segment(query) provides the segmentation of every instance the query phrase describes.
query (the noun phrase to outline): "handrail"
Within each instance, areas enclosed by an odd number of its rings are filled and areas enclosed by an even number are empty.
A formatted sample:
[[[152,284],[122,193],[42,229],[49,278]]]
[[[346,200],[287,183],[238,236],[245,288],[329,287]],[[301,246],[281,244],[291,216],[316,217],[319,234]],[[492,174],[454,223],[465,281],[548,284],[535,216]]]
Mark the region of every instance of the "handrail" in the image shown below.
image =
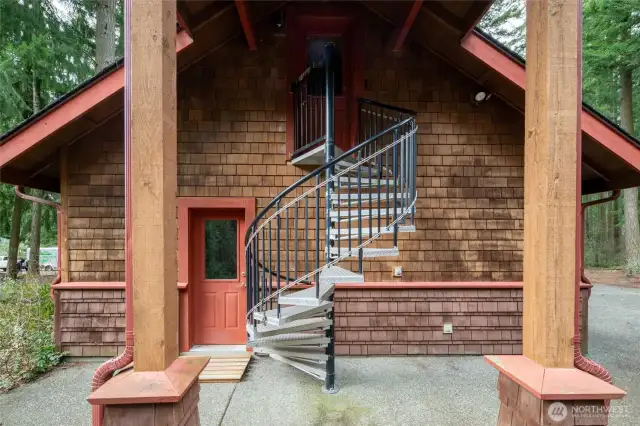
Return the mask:
[[[378,232],[365,241],[349,250],[344,254],[333,260],[328,262],[317,270],[312,271],[299,278],[292,281],[286,277],[280,276],[287,280],[288,284],[276,291],[263,298],[247,312],[246,316],[248,319],[258,306],[264,304],[280,294],[310,277],[329,267],[334,265],[367,245],[380,236],[382,233],[379,229]],[[372,154],[359,162],[351,166],[351,168],[359,166],[370,159],[379,156],[381,152],[387,151],[401,143],[417,132],[417,127],[405,134],[392,144],[385,147],[378,152]],[[302,196],[315,191],[320,187],[328,184],[337,179],[350,169],[349,168],[340,173],[333,176],[328,180],[311,189]],[[386,228],[390,228],[396,225],[415,205],[415,198],[410,205],[406,206],[404,214],[399,215],[393,222],[389,224]],[[337,159],[326,165],[328,167],[335,166]],[[359,147],[362,148],[362,144],[352,149],[352,150]],[[257,235],[258,231],[256,231],[251,235]],[[280,213],[275,213],[272,217],[277,215]],[[250,250],[248,246],[244,250]],[[281,208],[283,211],[287,206]],[[269,209],[265,208],[263,212]],[[337,158],[344,158],[342,156]]]
[[[266,212],[275,205],[283,198],[292,191],[308,181],[312,178],[317,176],[333,166],[334,168],[336,164],[360,150],[365,146],[371,144],[382,136],[410,123],[416,117],[410,117],[386,129],[358,144],[349,150],[337,157],[332,161],[316,169],[312,172],[306,175],[296,182],[284,190],[271,200],[256,216],[249,226],[245,238],[245,245],[249,243],[249,238],[252,234],[251,230],[264,216]]]
[[[414,116],[417,115],[417,112],[407,109],[390,105],[385,104],[377,101],[364,98],[357,98],[358,102],[368,104],[398,112],[403,113],[409,114]]]

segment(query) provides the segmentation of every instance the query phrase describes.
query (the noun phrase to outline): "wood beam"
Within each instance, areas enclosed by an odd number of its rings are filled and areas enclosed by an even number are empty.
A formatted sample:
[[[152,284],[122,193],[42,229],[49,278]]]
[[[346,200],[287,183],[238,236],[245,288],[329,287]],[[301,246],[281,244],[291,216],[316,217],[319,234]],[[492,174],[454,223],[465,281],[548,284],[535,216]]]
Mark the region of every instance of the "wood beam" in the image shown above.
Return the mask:
[[[194,17],[194,21],[192,31],[197,32],[203,26],[212,21],[217,19],[226,12],[236,7],[233,1],[214,1],[198,13],[196,17]],[[200,17],[199,20],[195,18]]]
[[[474,29],[482,18],[493,4],[493,0],[475,1],[469,8],[463,19],[465,22],[465,33],[462,38],[466,38],[470,32]]]
[[[574,307],[576,280],[580,278],[576,260],[578,243],[577,234],[579,180],[581,80],[580,71],[580,0],[527,0],[527,53],[525,118],[524,280],[523,343],[524,355],[546,368],[573,368]]]
[[[423,0],[414,0],[414,1],[405,20],[403,24],[400,28],[395,40],[392,45],[392,50],[395,52],[399,52],[402,48],[405,40],[423,4]]]
[[[133,297],[133,308],[135,328],[134,367],[135,371],[164,371],[178,357],[178,296],[176,287],[177,277],[177,232],[176,209],[177,176],[176,89],[176,0],[147,0],[133,2],[130,21],[130,53],[131,91],[125,102],[130,102],[130,120],[127,116],[124,121],[131,124],[131,154],[126,169],[130,171]]]
[[[244,32],[250,51],[256,51],[257,47],[254,28],[248,9],[247,2],[244,0],[235,0],[236,6]]]
[[[60,213],[58,216],[60,237],[60,252],[59,254],[61,282],[69,282],[69,267],[68,222],[69,198],[69,177],[68,162],[69,146],[63,146],[60,150],[59,157],[60,165],[59,169],[60,177]]]
[[[466,24],[463,18],[461,18],[448,10],[437,2],[427,1],[422,9],[433,17],[452,29],[453,29],[459,32],[462,32],[466,26]]]

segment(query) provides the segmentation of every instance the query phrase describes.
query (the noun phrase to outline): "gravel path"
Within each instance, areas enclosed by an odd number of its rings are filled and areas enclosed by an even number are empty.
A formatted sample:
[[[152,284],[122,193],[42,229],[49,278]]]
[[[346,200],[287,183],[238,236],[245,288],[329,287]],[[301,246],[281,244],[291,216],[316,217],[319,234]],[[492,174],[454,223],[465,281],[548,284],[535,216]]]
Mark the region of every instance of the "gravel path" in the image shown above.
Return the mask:
[[[495,388],[497,373],[479,357],[378,357],[374,358],[339,358],[337,365],[341,390],[338,395],[328,396],[321,393],[319,384],[285,365],[266,359],[254,360],[244,380],[238,384],[203,385],[199,405],[203,425],[235,425],[258,424],[263,426],[278,425],[398,425],[417,424],[438,426],[459,425],[496,425],[498,402]],[[614,376],[616,384],[628,392],[627,398],[613,406],[617,409],[610,419],[610,426],[637,426],[640,412],[640,289],[596,285],[593,290],[590,306],[590,357],[604,363]],[[90,424],[90,409],[85,400],[91,376],[98,364],[88,363],[61,368],[33,383],[0,396],[0,426],[35,425],[69,426]]]

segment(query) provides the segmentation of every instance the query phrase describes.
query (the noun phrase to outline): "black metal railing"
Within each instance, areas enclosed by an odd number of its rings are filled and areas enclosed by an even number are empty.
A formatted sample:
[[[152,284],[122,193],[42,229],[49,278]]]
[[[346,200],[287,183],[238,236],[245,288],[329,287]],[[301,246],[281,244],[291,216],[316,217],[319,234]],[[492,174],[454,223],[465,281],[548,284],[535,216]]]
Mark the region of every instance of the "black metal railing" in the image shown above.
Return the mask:
[[[265,311],[277,308],[277,296],[297,284],[310,284],[318,286],[320,272],[326,267],[353,255],[384,233],[395,233],[396,225],[412,223],[416,194],[415,175],[416,135],[415,117],[409,117],[369,138],[357,146],[310,173],[283,191],[263,208],[249,226],[245,238],[248,319],[252,320],[254,310]],[[330,243],[328,256],[322,238],[326,233],[325,213],[327,201],[323,195],[323,190],[329,182],[334,184],[330,205],[330,213],[336,224],[330,227],[331,235],[344,235],[358,240],[340,243],[347,238]],[[357,219],[344,222],[356,224],[346,225],[335,219],[347,218],[346,205],[358,206]],[[329,180],[322,178],[330,167],[337,170]],[[347,248],[346,252],[332,255],[331,248]],[[374,179],[384,169],[382,176],[387,178],[387,183]],[[377,201],[380,196],[387,201],[378,208]],[[371,152],[371,145],[378,143],[378,151]],[[373,227],[383,232],[373,232]]]
[[[410,111],[363,99],[359,100],[358,145],[334,159],[334,77],[330,62],[332,45],[327,48],[325,72],[324,107],[307,110],[320,115],[309,122],[324,122],[325,164],[302,178],[279,194],[262,209],[248,228],[245,240],[248,324],[256,327],[254,312],[274,311],[273,315],[280,319],[281,313],[277,298],[297,284],[309,284],[315,286],[317,297],[320,291],[320,272],[347,258],[358,258],[358,269],[362,274],[364,249],[383,234],[393,234],[393,239],[386,242],[397,248],[398,227],[413,223],[417,193],[416,186],[416,115]],[[327,378],[324,385],[330,390],[333,386],[333,327],[326,331],[332,342],[327,349]]]
[[[327,62],[326,58],[321,63],[313,64],[306,69],[291,85],[291,91],[293,95],[293,151],[291,157],[297,156],[319,145],[325,141],[326,133],[326,86]]]

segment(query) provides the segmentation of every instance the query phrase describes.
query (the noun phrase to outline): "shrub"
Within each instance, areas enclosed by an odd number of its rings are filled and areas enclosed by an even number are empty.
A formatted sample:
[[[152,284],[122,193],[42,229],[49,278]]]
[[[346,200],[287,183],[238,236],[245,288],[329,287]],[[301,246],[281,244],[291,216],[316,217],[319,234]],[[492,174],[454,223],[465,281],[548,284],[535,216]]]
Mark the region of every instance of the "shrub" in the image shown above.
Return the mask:
[[[52,336],[53,328],[53,304],[49,295],[50,284],[42,283],[36,278],[32,277],[16,280],[6,280],[0,283],[0,391],[6,391],[20,384],[33,379],[39,375],[48,371],[60,362],[63,354],[56,351]]]

